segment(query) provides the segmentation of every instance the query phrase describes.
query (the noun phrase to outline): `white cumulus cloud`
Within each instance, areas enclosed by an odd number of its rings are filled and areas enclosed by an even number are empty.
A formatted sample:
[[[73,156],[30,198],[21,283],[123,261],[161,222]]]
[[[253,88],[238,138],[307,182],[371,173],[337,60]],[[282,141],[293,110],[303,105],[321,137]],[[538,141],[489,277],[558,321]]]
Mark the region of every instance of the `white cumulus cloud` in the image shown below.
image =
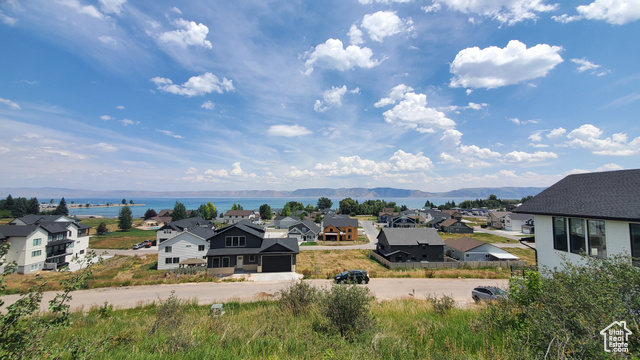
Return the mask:
[[[557,154],[550,152],[538,151],[534,153],[530,153],[519,151],[515,151],[505,154],[504,161],[508,163],[527,163],[544,161],[545,160],[558,158]]]
[[[602,138],[603,131],[591,124],[585,124],[567,134],[568,141],[567,145],[577,148],[583,148],[591,150],[593,154],[608,156],[628,156],[635,155],[640,153],[640,137],[636,137],[632,141],[628,141],[628,137],[626,133],[618,133],[614,134],[610,137]]]
[[[421,9],[427,13],[439,11],[444,5],[452,10],[461,12],[465,14],[476,15],[488,18],[511,25],[527,20],[536,20],[539,13],[557,10],[558,4],[546,4],[544,0],[492,0],[488,1],[468,0],[434,0],[430,6],[425,6]],[[471,18],[471,19],[474,23],[475,19]]]
[[[377,107],[394,104],[399,101],[393,108],[384,112],[383,115],[386,122],[395,125],[408,128],[423,133],[431,133],[436,132],[434,128],[443,129],[449,129],[455,127],[455,122],[446,117],[444,113],[427,106],[426,95],[410,92],[411,88],[402,84],[395,87],[391,92],[389,98],[383,98],[374,105]]]
[[[83,5],[77,0],[59,0],[58,3],[68,7],[74,10],[79,14],[89,15],[90,16],[99,19],[103,19],[104,15],[93,5]]]
[[[328,39],[325,43],[317,45],[314,50],[307,53],[307,59],[305,65],[307,69],[306,74],[310,74],[313,70],[315,66],[320,66],[328,69],[332,69],[342,71],[350,70],[356,67],[367,68],[372,68],[379,65],[379,61],[371,59],[373,53],[371,49],[366,47],[361,47],[357,45],[350,45],[345,49],[341,40],[335,39]]]
[[[215,104],[213,102],[209,101],[205,101],[200,107],[209,110],[213,110],[215,108]]]
[[[394,153],[390,160],[394,165],[396,171],[427,171],[432,169],[433,165],[432,161],[421,152],[417,154],[413,154],[405,152],[403,150],[399,150]]]
[[[548,72],[563,61],[559,53],[563,48],[544,44],[539,44],[530,48],[518,40],[511,40],[504,49],[494,46],[483,49],[477,47],[467,48],[459,52],[450,66],[450,71],[455,76],[451,79],[450,86],[455,87],[478,88],[495,88],[515,84],[540,77],[546,76]]]
[[[461,138],[463,134],[459,131],[455,129],[446,129],[443,134],[443,135],[440,140],[444,142],[446,144],[451,144],[455,146],[459,145],[461,141]]]
[[[360,45],[364,42],[363,37],[363,33],[355,24],[351,26],[351,27],[348,34],[350,40],[350,44],[356,45]]]
[[[346,84],[341,87],[337,87],[333,86],[330,90],[325,91],[323,94],[323,100],[316,100],[314,107],[315,112],[323,112],[331,108],[336,107],[342,107],[342,100],[347,91]],[[360,93],[359,87],[349,91],[349,93]]]
[[[225,91],[229,92],[234,90],[232,81],[225,78],[220,80],[214,75],[208,72],[201,75],[191,77],[188,81],[181,85],[173,84],[172,80],[167,78],[157,77],[152,78],[151,81],[155,83],[158,89],[169,93],[191,97],[214,92],[221,94]]]
[[[389,11],[379,11],[375,13],[364,15],[361,26],[367,31],[370,38],[375,41],[382,42],[386,36],[387,37],[401,33],[413,31],[413,23],[411,19],[401,19],[395,12]]]
[[[493,151],[487,148],[481,148],[475,145],[470,145],[468,146],[464,145],[460,145],[458,149],[463,154],[467,156],[472,156],[484,159],[491,158],[496,158],[501,156],[501,154]]]
[[[267,130],[267,134],[271,136],[296,137],[308,135],[312,133],[312,131],[303,126],[297,125],[273,125]]]
[[[159,35],[159,42],[170,44],[175,44],[185,48],[189,46],[200,46],[209,49],[213,48],[211,42],[206,39],[210,29],[205,25],[201,23],[197,23],[193,21],[188,21],[181,18],[175,21],[176,30],[165,32]]]
[[[597,0],[587,5],[581,5],[576,8],[577,12],[580,14],[578,18],[585,18],[591,20],[602,20],[614,25],[622,25],[640,19],[640,1],[636,0]]]

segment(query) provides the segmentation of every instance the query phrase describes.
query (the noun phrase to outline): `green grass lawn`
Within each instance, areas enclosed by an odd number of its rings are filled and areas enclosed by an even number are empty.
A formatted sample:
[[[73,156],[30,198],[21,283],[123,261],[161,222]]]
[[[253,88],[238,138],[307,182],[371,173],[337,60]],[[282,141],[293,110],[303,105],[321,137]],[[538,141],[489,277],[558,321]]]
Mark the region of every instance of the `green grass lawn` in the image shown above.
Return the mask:
[[[90,238],[89,247],[93,249],[130,249],[134,243],[138,243],[144,240],[156,240],[156,230],[142,230],[133,228],[128,231],[115,231],[105,235],[95,235]]]
[[[188,302],[170,308],[154,305],[127,310],[108,310],[108,306],[96,307],[85,313],[72,313],[71,326],[46,336],[43,346],[56,352],[63,352],[62,358],[132,359],[158,359],[162,358],[199,359],[445,359],[510,359],[516,354],[501,334],[488,334],[478,329],[483,307],[473,306],[468,309],[452,309],[443,313],[435,312],[430,302],[418,298],[412,299],[374,302],[371,309],[376,324],[372,330],[351,339],[346,339],[337,334],[324,331],[316,325],[323,320],[323,315],[313,307],[298,317],[280,307],[278,302],[270,299],[247,303],[231,302],[224,304],[225,315],[217,317],[209,316],[209,305],[203,306]]]

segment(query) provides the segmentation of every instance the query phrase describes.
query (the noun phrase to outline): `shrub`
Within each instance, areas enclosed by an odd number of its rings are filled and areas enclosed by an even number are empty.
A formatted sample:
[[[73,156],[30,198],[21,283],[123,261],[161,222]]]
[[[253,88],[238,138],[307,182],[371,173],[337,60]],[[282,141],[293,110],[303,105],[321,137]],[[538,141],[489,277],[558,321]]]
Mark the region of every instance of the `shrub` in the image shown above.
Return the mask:
[[[628,257],[619,256],[606,260],[589,257],[584,257],[584,265],[578,266],[565,262],[561,271],[544,273],[542,277],[535,273],[529,273],[526,279],[513,279],[510,284],[509,296],[506,300],[488,305],[486,316],[486,325],[516,335],[510,339],[514,348],[522,352],[519,357],[545,357],[549,356],[559,358],[600,358],[604,356],[603,341],[600,331],[613,322],[626,320],[628,328],[635,334],[639,332],[637,317],[640,313],[640,269],[632,265]],[[629,338],[629,352],[635,355],[640,350],[640,346],[637,335]]]
[[[431,302],[433,307],[434,312],[438,314],[443,314],[454,308],[456,303],[452,296],[444,295],[440,298],[434,295],[428,294],[426,297],[427,301]]]
[[[329,330],[335,331],[345,338],[353,338],[374,328],[374,320],[371,313],[371,304],[374,298],[367,287],[359,287],[355,285],[339,285],[331,287],[331,290],[325,292],[321,304],[321,312],[327,322],[325,327]]]
[[[292,312],[295,315],[299,315],[307,312],[310,306],[311,306],[319,300],[320,294],[319,290],[305,282],[299,281],[291,285],[286,289],[280,291],[280,297],[279,301],[282,309]]]

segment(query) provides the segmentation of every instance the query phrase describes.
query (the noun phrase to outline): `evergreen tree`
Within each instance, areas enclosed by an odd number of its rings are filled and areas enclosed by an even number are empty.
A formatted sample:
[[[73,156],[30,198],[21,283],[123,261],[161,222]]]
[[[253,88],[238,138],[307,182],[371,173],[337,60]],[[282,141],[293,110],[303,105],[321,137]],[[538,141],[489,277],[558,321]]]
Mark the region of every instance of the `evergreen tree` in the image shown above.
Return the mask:
[[[147,208],[149,209],[145,212],[144,217],[145,220],[148,219],[152,218],[157,216],[157,212],[154,210],[150,208]]]
[[[184,204],[180,202],[176,201],[173,211],[171,215],[172,219],[172,221],[176,221],[180,220],[188,218],[187,217],[187,212]]]
[[[32,197],[27,203],[27,214],[38,214],[39,212],[39,203],[37,198],[36,197]]]
[[[98,226],[96,230],[97,234],[99,235],[107,233],[108,231],[107,225],[103,222],[101,222]]]
[[[133,220],[131,209],[127,206],[126,205],[120,209],[118,217],[118,227],[123,231],[127,231],[131,229]]]
[[[15,200],[14,203],[12,210],[12,216],[17,218],[25,216],[27,213],[26,199],[21,197]]]
[[[65,198],[63,197],[60,201],[54,212],[54,215],[60,215],[67,216],[69,215],[69,211],[66,204]]]

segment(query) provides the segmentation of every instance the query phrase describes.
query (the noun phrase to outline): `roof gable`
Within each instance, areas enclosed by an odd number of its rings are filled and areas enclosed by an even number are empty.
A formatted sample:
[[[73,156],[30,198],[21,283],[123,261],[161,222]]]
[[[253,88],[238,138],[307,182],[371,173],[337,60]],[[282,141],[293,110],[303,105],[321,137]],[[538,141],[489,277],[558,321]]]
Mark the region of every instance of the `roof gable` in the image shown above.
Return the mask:
[[[383,228],[378,235],[379,238],[383,233],[386,238],[389,246],[407,246],[430,245],[445,245],[442,239],[435,229],[431,228]]]
[[[483,245],[488,244],[480,240],[467,237],[462,237],[457,239],[449,238],[444,240],[445,245],[454,249],[464,252],[471,250]]]

